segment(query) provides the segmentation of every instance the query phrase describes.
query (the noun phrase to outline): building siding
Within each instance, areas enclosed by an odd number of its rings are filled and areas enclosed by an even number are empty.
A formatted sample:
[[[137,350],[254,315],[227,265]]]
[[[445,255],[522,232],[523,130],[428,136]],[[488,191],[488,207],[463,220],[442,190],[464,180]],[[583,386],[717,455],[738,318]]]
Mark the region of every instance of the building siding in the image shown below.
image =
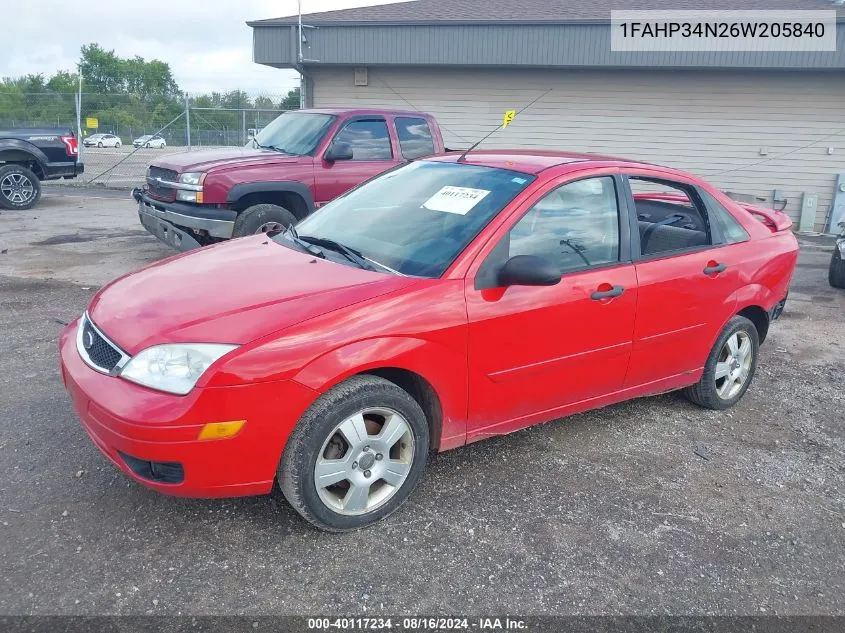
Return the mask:
[[[690,51],[621,53],[612,51],[610,25],[606,23],[576,24],[540,24],[528,25],[503,23],[482,25],[455,24],[421,25],[369,25],[325,26],[305,30],[304,58],[317,61],[321,64],[453,66],[457,65],[496,66],[647,68],[708,68],[807,69],[845,70],[845,24],[839,23],[837,30],[837,50],[833,52],[746,52]],[[254,26],[254,57],[256,62],[279,67],[292,67],[296,62],[296,51],[291,45],[293,26]]]
[[[504,110],[521,108],[539,96],[544,95],[505,130],[497,132],[482,146],[559,149],[617,155],[678,167],[703,176],[726,191],[760,197],[762,202],[772,204],[772,190],[782,188],[788,199],[787,212],[797,220],[804,191],[820,195],[815,230],[824,230],[837,175],[845,170],[845,83],[826,73],[683,71],[589,71],[522,69],[369,68],[369,86],[354,87],[352,68],[311,68],[313,106],[378,106],[422,109],[438,117],[448,148],[467,148],[501,122]]]

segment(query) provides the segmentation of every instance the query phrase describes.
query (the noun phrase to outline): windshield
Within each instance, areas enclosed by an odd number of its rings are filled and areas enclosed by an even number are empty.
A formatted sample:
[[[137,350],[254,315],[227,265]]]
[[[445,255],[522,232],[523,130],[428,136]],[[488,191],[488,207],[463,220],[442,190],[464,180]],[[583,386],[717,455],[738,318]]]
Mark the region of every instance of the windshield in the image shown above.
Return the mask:
[[[300,112],[287,112],[276,118],[247,143],[248,147],[260,146],[292,154],[303,155],[312,154],[330,126],[336,117],[332,115]]]
[[[460,253],[475,237],[535,177],[520,172],[465,164],[420,161],[388,172],[328,204],[296,226],[297,231],[304,241],[310,237],[338,242],[376,263],[407,275],[435,278],[441,276]],[[274,238],[281,243],[290,240],[290,235],[278,235]]]

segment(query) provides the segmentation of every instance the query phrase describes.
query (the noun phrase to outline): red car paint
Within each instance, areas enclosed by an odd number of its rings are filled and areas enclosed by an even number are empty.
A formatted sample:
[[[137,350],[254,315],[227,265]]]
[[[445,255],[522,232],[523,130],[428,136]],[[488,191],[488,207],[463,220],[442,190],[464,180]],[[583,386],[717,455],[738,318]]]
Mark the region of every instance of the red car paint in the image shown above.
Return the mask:
[[[483,229],[439,279],[392,276],[314,258],[255,235],[171,258],[120,278],[99,291],[88,308],[92,321],[130,356],[153,344],[172,342],[239,342],[243,346],[214,364],[186,397],[161,393],[88,368],[74,346],[78,320],[68,325],[60,340],[62,374],[78,415],[97,446],[120,468],[145,485],[166,493],[189,496],[234,496],[269,492],[288,436],[305,410],[319,395],[354,374],[395,367],[421,376],[435,391],[441,416],[432,422],[433,449],[442,450],[619,401],[688,386],[699,380],[708,354],[725,323],[746,308],[767,314],[785,299],[798,254],[794,235],[774,221],[763,223],[748,210],[698,178],[673,169],[615,159],[572,154],[476,151],[465,162],[531,173],[537,177]],[[487,254],[528,208],[552,188],[571,180],[598,175],[629,175],[665,179],[696,186],[720,202],[747,232],[749,240],[566,274],[557,286],[475,290],[473,280]],[[117,451],[145,460],[182,462],[186,476],[181,484],[157,483],[133,474]],[[231,420],[247,420],[238,436],[220,440],[195,440],[203,424]],[[594,301],[590,293],[616,285],[627,288],[621,297]],[[718,262],[728,266],[722,274],[704,274],[703,269]],[[456,154],[426,159],[455,162]]]

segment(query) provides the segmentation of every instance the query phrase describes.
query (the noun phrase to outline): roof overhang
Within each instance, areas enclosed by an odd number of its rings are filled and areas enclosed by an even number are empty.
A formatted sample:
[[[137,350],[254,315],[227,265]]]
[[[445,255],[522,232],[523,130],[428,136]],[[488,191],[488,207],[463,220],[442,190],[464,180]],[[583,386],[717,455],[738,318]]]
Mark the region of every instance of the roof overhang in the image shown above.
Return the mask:
[[[724,52],[712,51],[616,52],[611,50],[611,31],[609,21],[545,22],[543,23],[492,22],[488,23],[341,23],[321,22],[303,29],[302,62],[298,59],[298,27],[296,23],[279,23],[275,21],[249,22],[253,28],[254,62],[279,68],[297,68],[330,65],[357,66],[421,66],[583,68],[687,68],[766,70],[845,70],[845,22],[837,23],[837,50],[829,52]]]

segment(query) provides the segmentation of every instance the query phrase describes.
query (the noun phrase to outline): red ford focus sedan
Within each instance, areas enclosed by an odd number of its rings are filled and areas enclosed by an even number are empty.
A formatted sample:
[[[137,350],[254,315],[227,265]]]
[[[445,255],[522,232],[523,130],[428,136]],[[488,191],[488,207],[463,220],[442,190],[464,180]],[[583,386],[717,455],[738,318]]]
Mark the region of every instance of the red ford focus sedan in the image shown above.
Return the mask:
[[[317,527],[336,532],[359,528],[392,513],[405,501],[422,476],[428,454],[627,399],[679,389],[700,406],[721,410],[736,404],[752,383],[760,344],[782,310],[797,257],[797,245],[786,214],[738,204],[698,178],[673,169],[617,159],[562,153],[477,151],[465,157],[450,155],[417,161],[384,174],[337,199],[286,232],[244,238],[177,256],[119,278],[96,293],[85,314],[68,326],[59,341],[64,382],[84,427],[101,452],[131,477],[155,490],[174,495],[216,497],[269,493],[276,478],[292,506]]]

